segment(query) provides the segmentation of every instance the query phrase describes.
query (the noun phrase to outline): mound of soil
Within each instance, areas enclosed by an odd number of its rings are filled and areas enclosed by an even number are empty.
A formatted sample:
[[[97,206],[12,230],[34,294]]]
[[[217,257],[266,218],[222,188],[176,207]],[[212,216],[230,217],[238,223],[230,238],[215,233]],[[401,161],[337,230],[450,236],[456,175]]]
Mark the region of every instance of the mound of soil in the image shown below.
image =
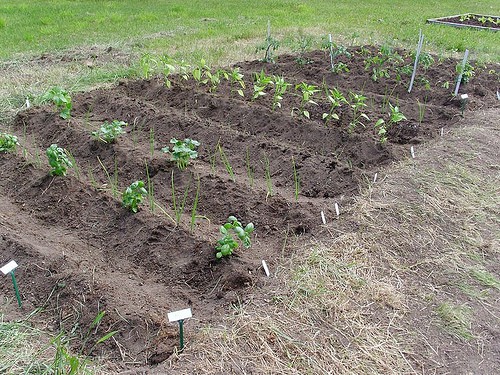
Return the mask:
[[[439,136],[442,130],[461,122],[462,102],[452,96],[457,60],[434,58],[434,64],[419,70],[412,93],[408,94],[409,70],[402,67],[412,66],[412,57],[404,51],[392,51],[390,56],[372,47],[352,48],[335,62],[344,62],[350,72],[332,73],[328,55],[320,50],[300,56],[280,56],[275,65],[253,60],[236,65],[245,78],[244,98],[226,79],[216,88],[174,75],[171,88],[165,86],[163,77],[121,82],[112,89],[91,91],[74,96],[71,120],[62,120],[52,107],[32,108],[18,115],[12,127],[23,142],[23,150],[12,154],[1,154],[0,186],[2,206],[0,236],[3,264],[14,258],[20,266],[16,272],[26,312],[40,307],[39,320],[49,322],[49,329],[78,333],[87,353],[98,338],[115,329],[119,333],[93,350],[126,368],[166,361],[178,344],[177,327],[167,322],[167,312],[191,306],[194,316],[188,329],[196,329],[226,313],[229,304],[244,300],[266,283],[261,263],[264,258],[272,269],[290,248],[285,246],[288,236],[322,239],[341,228],[356,228],[356,222],[347,215],[352,198],[390,163],[410,156],[411,145],[418,156],[418,145]],[[464,117],[473,116],[473,111],[486,107],[497,107],[498,66],[475,67],[475,74],[459,91],[468,94]],[[216,260],[214,247],[219,236],[219,228],[231,214],[245,223],[253,222],[256,228],[251,249],[239,248],[231,258]],[[171,138],[199,140],[199,157],[183,172],[161,150]],[[263,97],[253,100],[253,74],[263,71],[268,75],[280,75],[291,84],[279,107],[273,110],[274,87],[269,84]],[[53,142],[67,149],[75,160],[75,168],[65,177],[50,177],[44,153]],[[155,202],[144,202],[136,215],[121,206],[121,192],[136,179],[148,182]],[[126,134],[110,145],[95,140],[90,136],[104,121],[126,120]],[[324,90],[335,87],[348,99],[336,111],[338,118],[325,123],[322,115],[331,109]],[[304,82],[317,87],[311,103],[301,104],[302,93],[294,87]],[[88,327],[100,311],[107,312],[97,331],[87,341]],[[382,144],[375,123],[380,117],[386,121],[388,141]],[[391,125],[389,112],[392,105],[405,115],[405,119]],[[366,97],[356,117],[352,106],[354,94]],[[377,71],[365,61],[376,56],[382,62]],[[11,295],[11,285],[1,285],[2,294]],[[335,203],[341,210],[338,218]],[[323,225],[321,211],[327,222]]]

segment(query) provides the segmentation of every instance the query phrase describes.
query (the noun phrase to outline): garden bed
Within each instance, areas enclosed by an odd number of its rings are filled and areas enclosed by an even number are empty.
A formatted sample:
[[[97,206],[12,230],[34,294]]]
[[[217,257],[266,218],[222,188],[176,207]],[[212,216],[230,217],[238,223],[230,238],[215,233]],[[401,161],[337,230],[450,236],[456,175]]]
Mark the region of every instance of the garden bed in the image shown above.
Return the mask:
[[[15,259],[19,265],[18,280],[26,310],[44,307],[43,317],[52,329],[79,332],[82,336],[99,311],[107,311],[97,333],[83,350],[84,354],[96,339],[115,329],[120,332],[96,349],[124,367],[156,364],[169,358],[178,342],[177,327],[166,322],[167,312],[191,306],[194,318],[188,330],[196,330],[226,314],[231,304],[240,303],[265,290],[269,283],[261,266],[263,258],[273,270],[294,250],[292,238],[302,241],[329,239],[335,230],[356,228],[357,223],[349,211],[352,200],[392,163],[419,153],[419,145],[437,138],[445,131],[484,107],[499,107],[497,95],[499,67],[471,65],[473,71],[458,93],[468,93],[466,107],[453,95],[458,61],[426,55],[419,68],[412,93],[407,93],[413,59],[408,51],[365,47],[348,49],[334,61],[346,68],[332,74],[328,53],[317,51],[298,56],[280,55],[275,64],[254,61],[241,63],[229,69],[239,68],[244,85],[223,79],[218,87],[178,75],[168,76],[171,88],[166,86],[164,75],[141,80],[124,80],[112,89],[101,89],[75,95],[70,120],[63,120],[52,106],[33,108],[19,114],[14,123],[14,131],[22,141],[23,152],[1,154],[0,188],[5,209],[0,236],[5,261]],[[214,250],[221,226],[230,215],[255,226],[251,249],[238,249],[233,257],[216,260]],[[171,138],[199,140],[198,157],[182,172],[161,150]],[[121,206],[120,193],[135,180],[149,180],[156,205],[143,204],[136,215]],[[70,151],[77,167],[65,177],[51,177],[43,153],[54,142]],[[104,121],[127,121],[126,133],[113,144],[101,143],[90,136]],[[255,75],[261,72],[272,80],[255,99]],[[275,99],[277,76],[290,84],[277,106]],[[345,100],[332,109],[332,88],[337,88]],[[174,199],[182,200],[185,195],[185,208],[175,221]],[[313,87],[310,102],[304,100],[303,83]],[[11,294],[10,284],[1,285],[2,294]],[[405,118],[391,122],[395,111]]]
[[[500,17],[467,13],[467,14],[458,15],[438,18],[430,19],[427,20],[428,23],[442,24],[457,27],[462,27],[478,29],[496,31],[500,30]]]

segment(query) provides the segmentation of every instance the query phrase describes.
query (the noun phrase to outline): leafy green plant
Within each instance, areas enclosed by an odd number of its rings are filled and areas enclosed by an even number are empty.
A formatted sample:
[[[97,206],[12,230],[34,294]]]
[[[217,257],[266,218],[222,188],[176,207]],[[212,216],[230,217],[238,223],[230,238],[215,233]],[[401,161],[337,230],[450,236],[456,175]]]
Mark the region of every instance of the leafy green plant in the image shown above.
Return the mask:
[[[300,114],[309,119],[310,119],[310,112],[306,109],[306,105],[311,104],[316,105],[318,104],[311,99],[314,94],[320,91],[316,86],[308,84],[304,82],[300,82],[302,83],[295,85],[295,90],[300,91],[301,93],[301,97],[300,108],[292,108],[292,114],[293,116],[294,110],[298,110]]]
[[[461,83],[465,84],[469,82],[471,78],[475,75],[475,70],[473,66],[468,62],[466,62],[464,67],[462,69],[462,65],[459,61],[456,66],[456,70],[457,74],[462,74]]]
[[[390,113],[390,117],[389,119],[390,123],[395,124],[399,122],[407,119],[403,113],[400,110],[398,106],[394,106],[390,103],[389,102]]]
[[[1,132],[0,133],[0,152],[8,152],[15,151],[16,147],[19,145],[17,137],[14,135],[9,134]]]
[[[351,54],[345,46],[341,45],[337,45],[336,43],[327,40],[322,43],[322,47],[329,50],[330,52],[331,68],[333,73],[338,74],[342,72],[349,72],[348,66],[343,62],[339,61],[335,62],[338,57],[343,55],[347,57],[347,58],[351,58]]]
[[[235,68],[228,72],[229,82],[230,80],[231,92],[235,91],[242,97],[244,97],[244,94],[243,89],[245,89],[245,83],[243,79],[244,75],[240,73],[240,69],[239,67],[235,67]],[[237,87],[239,86],[240,88]]]
[[[268,85],[272,84],[272,78],[271,76],[267,76],[263,70],[262,69],[260,73],[255,73],[254,80],[254,87],[253,91],[252,100],[255,100],[262,96],[266,95],[265,89],[266,89]]]
[[[68,92],[63,89],[59,87],[53,87],[41,97],[43,101],[50,101],[55,104],[58,110],[60,111],[59,116],[64,119],[67,119],[71,117],[72,101],[71,97]]]
[[[387,133],[390,126],[398,123],[399,122],[407,119],[403,113],[400,110],[398,106],[394,106],[389,102],[388,104],[390,109],[389,118],[389,122],[385,122],[382,118],[377,121],[374,126],[378,134],[380,143],[383,144],[387,142]]]
[[[258,46],[257,45],[256,52],[261,51],[265,51],[265,55],[262,61],[269,63],[275,62],[274,61],[274,52],[278,49],[280,45],[279,41],[273,38],[271,34],[271,30],[270,21],[268,21],[267,30],[267,35],[265,40],[263,44],[262,44]]]
[[[162,151],[171,155],[172,160],[176,162],[177,167],[181,170],[184,170],[188,165],[191,159],[196,159],[198,156],[197,148],[200,144],[198,141],[187,138],[183,140],[177,140],[176,138],[172,138],[169,143],[173,144],[172,151],[167,147],[162,148]]]
[[[191,73],[193,77],[198,84],[203,83],[207,83],[208,81],[209,80],[204,80],[204,77],[206,77],[206,72],[210,73],[210,67],[209,67],[204,59],[201,59],[197,66],[193,69]]]
[[[116,141],[117,137],[125,133],[123,128],[129,124],[123,121],[114,120],[110,123],[106,120],[102,126],[96,131],[92,132],[92,136],[96,139],[105,143],[112,143]]]
[[[142,75],[145,79],[149,79],[154,72],[156,67],[158,63],[156,59],[150,54],[148,53],[144,53],[141,57],[139,61],[139,64]]]
[[[48,158],[49,164],[52,168],[50,172],[51,175],[62,176],[66,175],[67,169],[73,167],[73,165],[69,159],[65,150],[61,148],[56,144],[52,144],[51,146],[47,148],[46,153]]]
[[[253,223],[248,223],[244,228],[235,216],[230,216],[225,224],[220,227],[220,231],[222,238],[217,241],[216,250],[216,258],[218,259],[232,255],[235,250],[239,247],[240,243],[247,249],[251,246],[250,234],[254,231],[254,227]]]
[[[345,97],[336,87],[332,89],[327,89],[326,94],[327,99],[330,104],[329,112],[323,113],[322,117],[326,124],[331,120],[339,120],[340,118],[336,111],[340,107],[344,104],[348,104],[348,103]]]
[[[122,194],[122,202],[123,206],[129,210],[134,213],[138,213],[138,206],[148,194],[143,181],[139,180],[134,182],[128,187],[126,189]]]
[[[165,84],[166,88],[170,88],[172,83],[171,82],[169,78],[170,75],[174,74],[176,70],[173,59],[166,55],[164,55],[159,58],[159,62],[160,62],[162,67]]]
[[[300,33],[297,38],[294,39],[293,43],[292,52],[299,53],[295,60],[299,66],[303,66],[312,63],[310,59],[306,57],[306,52],[311,49],[313,42],[313,37],[302,33]]]
[[[374,127],[379,137],[379,142],[384,145],[387,141],[387,134],[388,126],[384,119],[380,118],[375,124]]]
[[[359,124],[365,127],[364,123],[360,120],[364,119],[370,121],[369,117],[364,113],[362,112],[362,108],[367,106],[365,102],[367,98],[361,94],[357,94],[353,92],[349,92],[350,104],[351,109],[352,108],[353,112],[353,116],[352,120],[349,124],[349,128],[348,129],[351,134]]]
[[[272,101],[272,108],[274,111],[277,107],[281,109],[281,102],[286,91],[291,85],[291,84],[285,81],[283,76],[273,76],[273,77],[275,88]]]

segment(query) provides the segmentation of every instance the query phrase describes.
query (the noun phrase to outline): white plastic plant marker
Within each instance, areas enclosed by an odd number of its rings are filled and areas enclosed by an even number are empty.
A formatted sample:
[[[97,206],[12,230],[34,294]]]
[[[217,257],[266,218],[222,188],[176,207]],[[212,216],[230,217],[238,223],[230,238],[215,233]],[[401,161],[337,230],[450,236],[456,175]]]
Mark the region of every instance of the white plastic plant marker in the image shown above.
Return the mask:
[[[20,308],[22,307],[22,303],[15,276],[15,270],[18,266],[18,264],[13,260],[11,260],[11,261],[2,267],[1,266],[0,271],[5,275],[10,274],[11,276],[12,281],[17,301]]]
[[[324,225],[326,225],[326,219],[323,211],[321,211],[321,218]]]
[[[496,95],[497,93],[497,99],[500,100],[500,93],[497,89]]]
[[[29,98],[26,98],[26,107],[29,108],[30,108],[31,105],[30,104]]]
[[[262,265],[266,275],[268,278],[270,275],[270,273],[266,262],[264,261],[266,260],[262,260]]]
[[[179,332],[180,342],[179,351],[182,352],[184,348],[184,331],[183,327],[184,319],[191,318],[192,316],[191,308],[187,308],[187,309],[180,310],[168,313],[167,315],[169,320],[169,322],[174,322],[178,321],[179,323]]]
[[[444,136],[444,130],[443,126],[440,130],[440,135],[443,136]]]
[[[378,173],[375,173],[373,180],[373,184],[374,183],[377,181]]]
[[[337,217],[340,215],[340,212],[338,203],[335,203],[335,209]]]
[[[461,100],[467,100],[468,98],[468,94],[464,94],[460,95]]]
[[[192,313],[191,308],[187,308],[189,309],[178,310],[178,311],[171,312],[167,314],[170,323],[171,322],[175,322],[181,320],[187,319],[192,317]]]
[[[410,149],[411,155],[411,156],[414,160],[415,157],[415,153],[414,148],[412,145]]]
[[[0,270],[4,275],[6,275],[15,270],[18,266],[18,264],[13,260],[11,261],[2,267],[1,266]]]

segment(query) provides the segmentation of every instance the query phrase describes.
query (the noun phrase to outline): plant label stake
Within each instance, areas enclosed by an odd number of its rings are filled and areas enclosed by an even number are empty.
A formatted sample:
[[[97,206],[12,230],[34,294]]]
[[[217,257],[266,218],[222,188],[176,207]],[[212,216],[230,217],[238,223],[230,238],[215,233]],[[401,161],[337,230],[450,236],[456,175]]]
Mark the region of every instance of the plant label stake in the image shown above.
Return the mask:
[[[375,173],[373,180],[373,184],[374,183],[377,181],[378,173]]]
[[[408,93],[410,93],[412,89],[415,77],[418,64],[419,56],[422,48],[424,37],[422,33],[422,31],[420,28],[419,35],[419,39],[417,47],[414,64],[413,71],[411,78],[410,84],[408,89]]]
[[[26,106],[29,110],[30,106],[30,102],[28,96],[26,99]]]
[[[174,322],[178,321],[179,323],[180,346],[180,350],[178,351],[182,352],[184,348],[184,339],[183,324],[185,319],[190,318],[192,317],[192,313],[190,308],[180,310],[168,313],[167,315],[169,320],[169,322]]]
[[[415,153],[414,148],[412,145],[410,149],[411,155],[411,156],[414,160],[415,157]]]
[[[466,65],[469,52],[469,51],[467,48],[465,51],[464,57],[462,62],[460,71],[458,76],[454,93],[455,96],[457,96],[461,82],[464,70],[465,70],[465,65]]]
[[[442,127],[440,131],[440,135],[443,136],[444,134],[444,128]]]
[[[332,71],[334,69],[333,54],[333,48],[332,35],[330,34],[328,34],[329,42],[329,49],[330,57],[331,67]]]
[[[262,260],[262,265],[267,277],[271,276],[270,275],[270,273],[266,262],[264,261],[266,260]]]
[[[22,304],[17,284],[14,271],[18,266],[18,264],[13,260],[8,263],[2,267],[0,269],[3,274],[6,275],[10,273],[17,301],[20,308],[22,307]]]
[[[324,225],[326,225],[326,219],[323,211],[321,211],[321,218]]]
[[[335,209],[337,217],[340,215],[340,212],[338,203],[335,203]]]
[[[461,113],[462,117],[464,117],[464,113],[468,100],[468,94],[464,94],[460,95]]]

